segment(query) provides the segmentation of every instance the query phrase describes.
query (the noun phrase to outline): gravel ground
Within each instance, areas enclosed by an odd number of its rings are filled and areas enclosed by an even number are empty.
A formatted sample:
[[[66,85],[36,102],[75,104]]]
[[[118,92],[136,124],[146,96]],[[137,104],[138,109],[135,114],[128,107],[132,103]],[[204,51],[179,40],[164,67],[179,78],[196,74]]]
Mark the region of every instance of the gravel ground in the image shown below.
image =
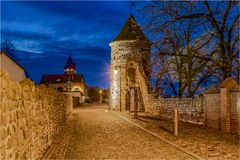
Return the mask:
[[[113,115],[103,106],[83,106],[75,109],[71,119],[68,124],[61,133],[56,139],[55,143],[50,147],[46,155],[43,159],[113,159],[120,159],[124,160],[129,159],[171,159],[169,160],[180,159],[185,160],[194,158],[178,149],[164,142],[140,129],[117,117]]]
[[[148,115],[143,113],[139,113],[138,119],[134,119],[128,112],[124,112],[112,111],[116,114],[129,120],[134,123],[139,125],[148,130],[158,134],[159,136],[163,137],[179,146],[199,155],[200,156],[205,158],[211,160],[239,159],[240,152],[239,137],[238,135],[227,134],[216,130],[210,129],[204,126],[200,126],[187,123],[179,122],[179,136],[177,137],[173,135],[173,121],[158,116]]]

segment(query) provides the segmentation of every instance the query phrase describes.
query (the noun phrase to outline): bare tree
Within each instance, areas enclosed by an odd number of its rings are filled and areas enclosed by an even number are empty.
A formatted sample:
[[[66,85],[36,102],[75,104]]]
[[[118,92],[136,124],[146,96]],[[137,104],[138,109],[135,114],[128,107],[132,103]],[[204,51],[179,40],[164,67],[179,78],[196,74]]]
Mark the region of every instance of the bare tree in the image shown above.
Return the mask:
[[[173,94],[177,96],[187,95],[188,96],[192,96],[197,93],[200,93],[202,89],[215,82],[222,80],[231,75],[238,77],[239,75],[239,62],[237,58],[239,55],[239,48],[238,19],[239,19],[238,2],[211,2],[210,5],[207,1],[201,2],[194,2],[190,1],[186,2],[164,1],[162,2],[155,1],[151,2],[146,2],[140,7],[146,26],[145,28],[151,36],[154,42],[155,50],[155,57],[153,63],[156,68],[154,69],[156,77],[156,91],[164,95]]]
[[[215,70],[210,70],[211,66],[209,59],[209,55],[203,52],[204,47],[210,41],[211,37],[204,35],[197,39],[191,39],[192,35],[191,26],[192,28],[194,23],[189,21],[188,27],[183,26],[180,23],[177,27],[170,29],[172,30],[165,29],[165,33],[161,40],[158,46],[156,46],[157,50],[155,57],[155,60],[162,62],[157,65],[165,67],[157,71],[157,80],[156,84],[157,92],[164,96],[171,94],[173,94],[176,96],[192,96],[198,92],[203,85],[207,85],[213,81],[211,77],[213,76]]]
[[[217,47],[216,50],[218,59],[214,61],[221,71],[221,79],[224,79],[228,77],[232,74],[235,62],[239,56],[239,28],[238,24],[239,18],[239,9],[238,11],[239,2],[235,1],[221,2],[215,2],[216,8],[213,3],[208,2],[205,0],[202,2],[205,9],[205,11],[198,11],[197,13],[193,13],[180,15],[174,20],[185,19],[206,19],[206,25],[203,24],[207,33],[212,32],[216,40]]]

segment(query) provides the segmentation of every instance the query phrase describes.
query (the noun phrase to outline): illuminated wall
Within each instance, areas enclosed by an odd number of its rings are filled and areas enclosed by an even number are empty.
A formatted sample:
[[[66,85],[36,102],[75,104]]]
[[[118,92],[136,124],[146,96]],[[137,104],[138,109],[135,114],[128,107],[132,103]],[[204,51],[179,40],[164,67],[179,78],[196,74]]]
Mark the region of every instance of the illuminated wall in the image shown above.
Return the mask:
[[[129,78],[127,74],[127,70],[129,67],[129,63],[134,63],[134,68],[137,69],[141,68],[141,71],[145,78],[151,76],[145,76],[151,72],[150,57],[150,45],[148,41],[130,40],[122,40],[120,41],[115,41],[111,43],[110,42],[111,50],[111,54],[110,75],[110,102],[109,100],[110,109],[114,109],[119,110],[121,105],[121,110],[125,110],[125,100],[126,94],[130,89],[127,80]],[[143,80],[145,84],[145,81],[149,78]]]

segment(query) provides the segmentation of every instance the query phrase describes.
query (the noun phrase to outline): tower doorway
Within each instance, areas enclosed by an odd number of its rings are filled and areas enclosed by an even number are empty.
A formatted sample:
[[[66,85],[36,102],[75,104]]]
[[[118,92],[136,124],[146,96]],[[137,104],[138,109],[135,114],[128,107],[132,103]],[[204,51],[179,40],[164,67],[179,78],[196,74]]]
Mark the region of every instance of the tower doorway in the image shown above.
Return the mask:
[[[130,94],[128,90],[125,96],[125,110],[129,111],[130,109]]]
[[[128,68],[127,71],[127,76],[130,84],[135,84],[136,80],[136,72],[135,74],[136,70],[137,69],[130,67],[132,68]]]

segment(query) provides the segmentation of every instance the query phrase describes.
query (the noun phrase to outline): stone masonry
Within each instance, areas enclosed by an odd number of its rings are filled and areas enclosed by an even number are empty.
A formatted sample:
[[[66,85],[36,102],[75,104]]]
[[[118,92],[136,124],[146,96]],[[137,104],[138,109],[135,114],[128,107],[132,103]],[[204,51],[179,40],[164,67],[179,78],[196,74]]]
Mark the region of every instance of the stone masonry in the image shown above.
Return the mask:
[[[126,100],[129,93],[132,88],[139,88],[139,81],[137,80],[138,76],[138,71],[141,71],[142,76],[144,76],[144,81],[149,80],[151,72],[150,53],[150,42],[145,36],[138,25],[134,17],[130,16],[123,28],[119,34],[114,41],[110,43],[111,49],[111,56],[110,79],[110,108],[113,109],[130,110],[126,108],[127,104]]]
[[[18,83],[10,79],[8,73],[0,69],[0,80],[1,84],[0,88],[1,92],[0,119],[0,159],[39,159],[43,154],[49,145],[53,142],[54,138],[61,130],[62,126],[67,120],[70,114],[71,98],[67,96],[57,92],[52,89],[47,88],[43,85],[37,87],[33,82],[28,79],[26,79]]]

